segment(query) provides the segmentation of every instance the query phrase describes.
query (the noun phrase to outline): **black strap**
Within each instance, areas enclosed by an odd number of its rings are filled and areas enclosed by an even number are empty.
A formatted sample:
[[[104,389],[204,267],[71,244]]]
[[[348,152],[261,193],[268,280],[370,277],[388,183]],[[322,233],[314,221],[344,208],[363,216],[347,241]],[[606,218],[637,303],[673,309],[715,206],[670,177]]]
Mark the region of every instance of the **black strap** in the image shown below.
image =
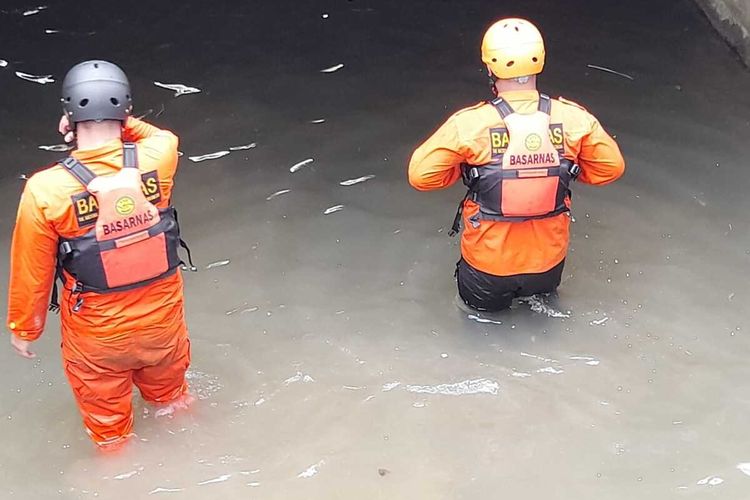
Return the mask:
[[[541,93],[539,95],[538,110],[550,116],[551,110],[551,100],[549,96],[545,94]]]
[[[123,168],[138,168],[138,161],[137,157],[136,144],[127,142],[123,144]]]
[[[515,112],[511,106],[505,100],[498,96],[498,97],[490,102],[495,108],[501,116],[504,119],[509,115]]]
[[[453,237],[460,232],[463,212],[465,202],[472,197],[472,192],[473,191],[469,190],[466,195],[461,201],[458,206],[456,214],[453,223],[449,232],[449,236]]]
[[[76,159],[71,156],[64,159],[61,163],[84,187],[87,187],[89,183],[95,179],[96,175],[90,170]]]

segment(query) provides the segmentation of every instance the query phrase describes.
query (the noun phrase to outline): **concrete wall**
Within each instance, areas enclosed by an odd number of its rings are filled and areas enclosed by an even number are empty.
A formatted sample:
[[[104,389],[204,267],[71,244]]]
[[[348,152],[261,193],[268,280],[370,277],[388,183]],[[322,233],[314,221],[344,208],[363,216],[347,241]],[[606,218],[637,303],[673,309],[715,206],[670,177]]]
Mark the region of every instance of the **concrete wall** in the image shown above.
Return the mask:
[[[740,55],[747,65],[750,66],[750,0],[696,0],[700,7],[704,10],[714,26],[737,50]]]

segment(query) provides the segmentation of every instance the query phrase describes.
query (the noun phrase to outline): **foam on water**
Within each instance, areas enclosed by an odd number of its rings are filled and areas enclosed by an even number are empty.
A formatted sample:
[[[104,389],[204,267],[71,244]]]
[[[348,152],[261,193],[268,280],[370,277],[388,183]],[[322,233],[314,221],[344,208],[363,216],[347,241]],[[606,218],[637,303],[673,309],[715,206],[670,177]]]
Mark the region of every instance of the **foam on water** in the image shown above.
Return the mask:
[[[316,464],[312,465],[305,470],[301,472],[296,476],[299,478],[310,478],[318,474],[320,468],[325,462],[323,459]]]
[[[564,313],[556,310],[544,302],[543,298],[536,295],[519,298],[519,302],[528,304],[532,312],[547,315],[548,317],[559,318],[570,318],[570,313],[568,312]]]
[[[206,399],[222,389],[222,385],[219,381],[218,377],[195,370],[188,370],[186,377],[191,389],[197,396],[201,400]]]
[[[448,395],[455,396],[477,394],[486,394],[497,395],[499,391],[499,385],[497,382],[483,378],[478,378],[454,383],[434,385],[407,385],[405,389],[409,392],[442,395]]]

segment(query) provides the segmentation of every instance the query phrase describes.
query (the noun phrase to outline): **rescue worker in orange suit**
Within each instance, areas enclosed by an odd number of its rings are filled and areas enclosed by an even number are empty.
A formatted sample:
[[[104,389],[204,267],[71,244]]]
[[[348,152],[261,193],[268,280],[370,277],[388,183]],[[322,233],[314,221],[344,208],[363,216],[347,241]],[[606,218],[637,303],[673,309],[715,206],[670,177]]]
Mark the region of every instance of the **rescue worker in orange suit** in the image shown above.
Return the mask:
[[[132,389],[135,384],[144,399],[166,413],[188,405],[192,400],[185,377],[190,361],[190,346],[183,308],[183,285],[177,248],[181,242],[175,213],[170,203],[178,158],[176,135],[131,117],[132,97],[127,77],[117,65],[103,61],[86,61],[71,68],[63,83],[62,99],[64,112],[59,129],[68,142],[75,140],[77,147],[70,157],[33,175],[26,183],[20,202],[11,250],[8,318],[12,347],[23,357],[34,358],[29,345],[43,334],[52,286],[59,277],[61,295],[58,301],[56,284],[52,293],[52,304],[61,312],[62,352],[64,368],[89,436],[99,446],[110,449],[124,443],[133,432]]]
[[[509,308],[514,297],[554,292],[560,283],[569,241],[570,209],[570,186],[573,180],[594,185],[605,185],[618,179],[624,173],[624,161],[617,145],[596,119],[581,106],[564,98],[552,99],[537,91],[536,80],[545,63],[545,50],[542,36],[535,26],[526,20],[510,18],[493,23],[482,40],[482,59],[489,74],[495,99],[458,111],[413,153],[408,172],[410,185],[419,190],[426,191],[447,188],[462,179],[469,190],[456,215],[452,235],[463,227],[460,259],[456,272],[459,296],[473,310],[496,311]]]

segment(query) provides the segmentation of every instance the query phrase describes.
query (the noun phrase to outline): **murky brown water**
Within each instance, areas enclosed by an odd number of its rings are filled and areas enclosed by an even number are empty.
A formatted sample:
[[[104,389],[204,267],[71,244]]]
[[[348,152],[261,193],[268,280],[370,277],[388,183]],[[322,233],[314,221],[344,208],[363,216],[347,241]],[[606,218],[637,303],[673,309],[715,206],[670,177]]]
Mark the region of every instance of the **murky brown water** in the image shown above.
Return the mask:
[[[55,498],[470,499],[488,498],[581,499],[749,498],[750,449],[745,438],[750,403],[748,377],[747,279],[750,255],[747,143],[750,138],[750,76],[689,1],[527,2],[510,7],[487,1],[173,2],[132,2],[117,8],[94,2],[57,3],[33,16],[21,13],[37,5],[14,2],[0,14],[0,57],[10,64],[0,68],[0,236],[6,251],[21,183],[15,178],[60,156],[36,148],[57,143],[58,82],[71,64],[90,56],[115,59],[131,76],[140,113],[153,107],[156,122],[179,133],[184,156],[175,196],[185,231],[202,270],[187,276],[188,317],[193,341],[192,385],[200,400],[191,412],[172,419],[138,418],[136,441],[122,455],[98,455],[85,436],[60,366],[56,318],[36,348],[41,358],[29,363],[0,348],[4,382],[0,391],[0,498]],[[458,256],[457,242],[446,235],[461,188],[426,195],[409,189],[404,172],[410,152],[449,112],[488,96],[477,53],[481,34],[489,21],[507,14],[527,15],[540,23],[549,45],[543,89],[585,103],[618,138],[629,165],[625,178],[601,190],[576,186],[572,248],[559,297],[547,309],[527,304],[493,318],[470,319],[454,305],[453,265]],[[203,92],[176,98],[153,81],[195,86]],[[14,77],[14,71],[55,76],[57,84],[40,85]],[[253,143],[258,146],[197,163],[186,159]],[[633,81],[586,67],[591,63],[632,75]],[[7,261],[1,261],[0,279],[7,280]],[[344,187],[341,181],[376,176]]]

